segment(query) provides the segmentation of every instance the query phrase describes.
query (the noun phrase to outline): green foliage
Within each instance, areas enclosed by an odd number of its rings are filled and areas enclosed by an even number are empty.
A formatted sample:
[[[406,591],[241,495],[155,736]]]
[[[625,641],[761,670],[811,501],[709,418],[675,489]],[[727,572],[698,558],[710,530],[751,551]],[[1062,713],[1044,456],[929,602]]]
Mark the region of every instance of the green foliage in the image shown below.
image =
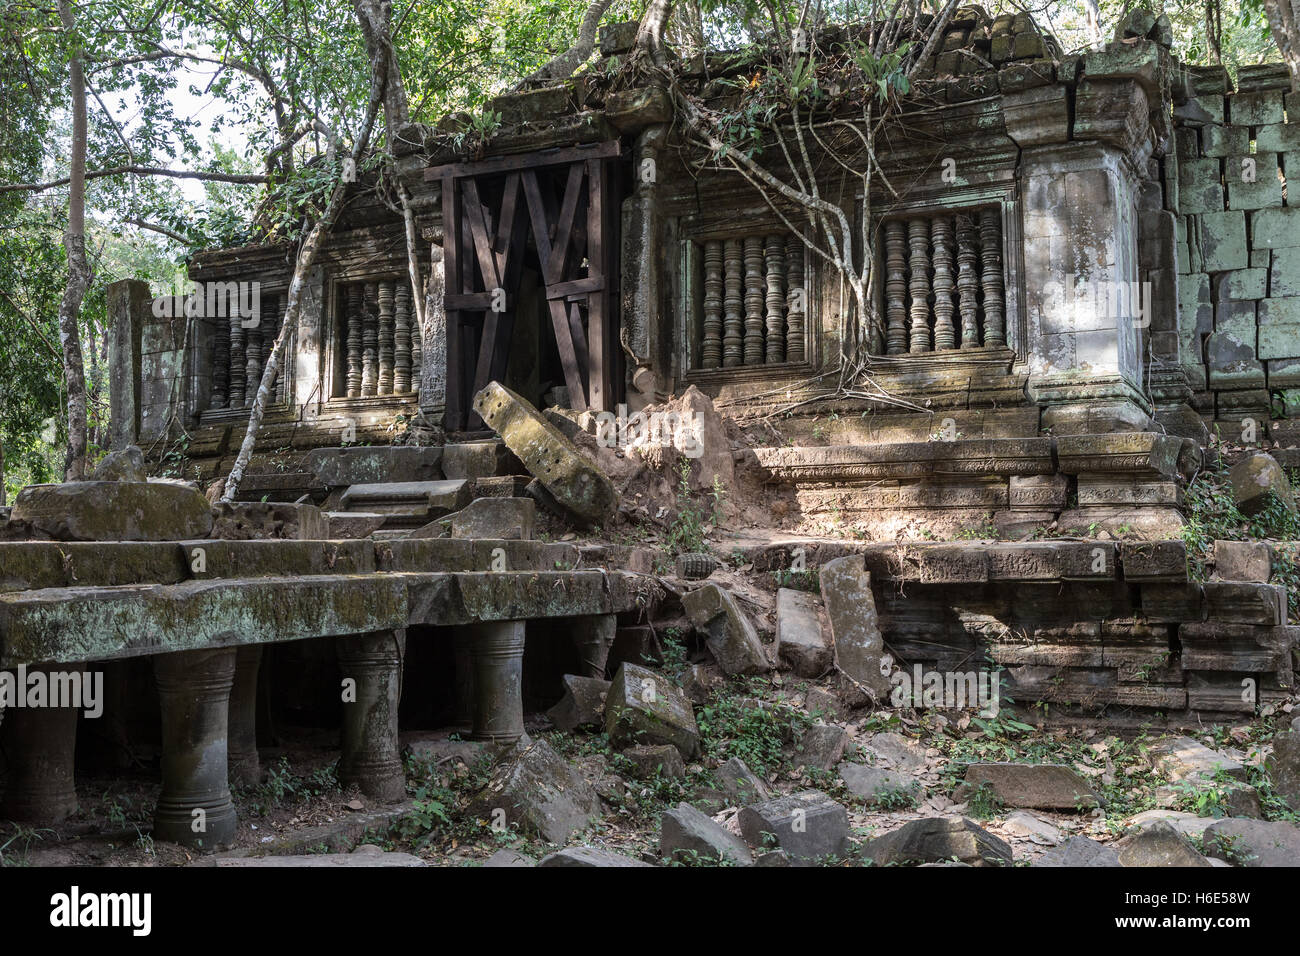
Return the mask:
[[[737,756],[756,773],[766,774],[782,766],[784,745],[814,723],[813,718],[804,711],[782,704],[755,706],[751,697],[762,690],[762,682],[756,679],[739,685],[729,684],[719,689],[706,704],[696,709],[696,718],[706,755],[720,762]]]
[[[721,490],[714,486],[714,508],[707,512],[698,502],[690,487],[691,460],[683,457],[678,464],[677,512],[668,530],[667,549],[674,556],[687,553],[704,551],[706,547],[705,536],[716,522],[717,509],[720,504]]]
[[[248,802],[250,811],[258,816],[265,817],[274,810],[301,804],[339,790],[340,786],[334,765],[322,767],[303,775],[294,772],[286,757],[281,757],[276,763],[267,768],[265,782],[240,789],[239,795]]]

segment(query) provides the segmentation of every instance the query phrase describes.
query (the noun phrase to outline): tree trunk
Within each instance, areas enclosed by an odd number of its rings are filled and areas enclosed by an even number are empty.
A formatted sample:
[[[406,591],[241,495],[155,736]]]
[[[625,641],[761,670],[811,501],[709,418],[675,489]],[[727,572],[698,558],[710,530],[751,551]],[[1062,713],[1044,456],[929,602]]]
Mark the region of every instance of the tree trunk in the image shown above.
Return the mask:
[[[369,56],[372,74],[382,78],[384,85],[383,101],[387,134],[391,150],[392,141],[398,130],[409,121],[409,106],[392,37],[391,22],[392,7],[391,0],[352,0]]]
[[[590,58],[595,45],[599,22],[613,0],[592,0],[587,9],[577,37],[573,45],[566,51],[554,57],[524,81],[525,84],[567,79]]]
[[[85,374],[79,327],[80,308],[92,276],[85,248],[85,185],[87,138],[86,86],[79,41],[74,35],[75,19],[70,0],[59,0],[59,15],[63,29],[72,45],[69,77],[72,114],[72,134],[69,179],[68,219],[65,231],[65,248],[68,261],[68,279],[60,304],[58,317],[67,397],[67,447],[65,461],[65,481],[76,481],[85,479],[87,467],[87,399]]]
[[[1291,77],[1291,91],[1300,93],[1300,0],[1264,0],[1264,5],[1272,35],[1287,66]]]

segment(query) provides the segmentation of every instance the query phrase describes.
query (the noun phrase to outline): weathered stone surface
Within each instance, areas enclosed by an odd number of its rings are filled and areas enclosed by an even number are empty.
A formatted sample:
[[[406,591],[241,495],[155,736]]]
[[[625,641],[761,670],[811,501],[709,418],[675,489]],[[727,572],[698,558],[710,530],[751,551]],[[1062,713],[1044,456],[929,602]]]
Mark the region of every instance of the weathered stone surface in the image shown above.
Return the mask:
[[[27,486],[20,491],[14,503],[10,518],[28,522],[32,527],[56,540],[73,541],[168,541],[206,538],[211,530],[213,518],[208,502],[198,491],[178,484],[113,480]]]
[[[748,768],[744,761],[737,757],[731,757],[715,771],[714,776],[723,794],[735,805],[740,805],[759,802],[765,802],[771,799],[771,794],[766,784]]]
[[[1108,846],[1082,836],[1074,836],[1042,855],[1035,865],[1043,867],[1117,867],[1121,866],[1117,852]]]
[[[1271,782],[1276,792],[1293,810],[1300,811],[1300,718],[1297,718],[1292,727],[1275,735],[1273,739],[1273,751],[1266,763]]]
[[[683,595],[682,603],[694,627],[705,635],[706,644],[723,671],[730,675],[763,673],[772,668],[752,623],[740,608],[732,592],[713,584],[707,584]]]
[[[439,446],[357,446],[353,447],[321,448],[310,450],[304,460],[304,468],[313,473],[322,484],[330,488],[389,482],[419,482],[439,480],[444,477],[441,466],[443,448]]]
[[[847,810],[820,791],[808,790],[740,809],[738,820],[740,829],[751,846],[763,850],[781,848],[793,859],[803,862],[843,854],[847,846],[849,832]]]
[[[914,797],[919,789],[919,784],[912,776],[881,768],[846,761],[839,764],[837,770],[845,786],[850,792],[866,801],[869,805],[880,804],[888,805],[900,798]]]
[[[271,539],[325,540],[329,537],[328,521],[316,505],[305,503],[256,502],[228,502],[222,501],[213,506],[213,523],[210,535],[214,539],[235,540]]]
[[[570,732],[580,728],[600,727],[604,721],[606,699],[611,685],[609,681],[569,674],[565,674],[562,679],[565,690],[562,699],[547,711],[547,715],[559,730]]]
[[[863,746],[864,750],[873,755],[886,766],[907,773],[925,767],[927,762],[923,746],[897,733],[885,731],[872,735]]]
[[[699,733],[690,701],[665,677],[649,669],[625,662],[618,668],[606,699],[605,730],[616,745],[657,744],[672,744],[686,761],[692,758],[698,749]]]
[[[1204,843],[1206,854],[1239,866],[1252,867],[1293,867],[1300,863],[1300,828],[1293,823],[1242,819],[1226,819],[1215,822],[1205,830]]]
[[[449,479],[465,479],[473,481],[503,475],[513,463],[510,453],[500,440],[494,440],[452,443],[443,446],[441,465],[444,476]]]
[[[995,763],[980,763],[968,765],[964,784],[954,796],[959,800],[968,799],[971,793],[982,787],[988,787],[1000,802],[1008,806],[1041,809],[1073,810],[1090,809],[1104,805],[1104,801],[1076,771],[1065,765],[1047,764]]]
[[[511,868],[532,867],[536,866],[536,860],[529,856],[512,849],[504,848],[495,852],[483,862],[482,866],[488,868]]]
[[[1161,867],[1176,866],[1207,867],[1211,865],[1195,848],[1189,840],[1166,822],[1158,821],[1124,838],[1115,846],[1120,864],[1126,867]]]
[[[529,540],[533,538],[535,514],[535,504],[532,498],[478,498],[450,516],[452,538],[477,538],[503,540]]]
[[[617,505],[615,490],[609,479],[597,468],[548,420],[523,398],[493,381],[475,397],[474,408],[487,424],[495,430],[510,449],[556,501],[581,521],[599,525],[612,515]]]
[[[91,481],[115,481],[144,482],[148,479],[142,450],[137,446],[131,445],[123,449],[111,452],[99,461],[92,472]]]
[[[569,847],[544,857],[536,866],[541,867],[642,867],[653,865],[640,860],[602,848],[587,846]]]
[[[798,676],[816,678],[826,672],[833,662],[830,640],[823,630],[820,619],[820,602],[814,594],[782,587],[777,593],[776,610],[776,642],[779,656]]]
[[[971,866],[1008,866],[1012,864],[1013,852],[1011,846],[966,817],[935,817],[912,821],[895,831],[869,841],[862,850],[862,855],[877,865],[938,862],[954,859]]]
[[[1148,750],[1148,758],[1153,768],[1173,782],[1197,779],[1210,780],[1221,775],[1245,781],[1246,771],[1243,765],[1235,759],[1212,750],[1193,738],[1183,736],[1163,739],[1152,744]]]
[[[1286,618],[1286,592],[1284,587],[1254,582],[1220,581],[1208,581],[1203,586],[1209,621],[1272,626],[1282,625]]]
[[[211,864],[219,868],[366,868],[403,867],[424,867],[428,864],[419,857],[409,853],[388,851],[377,848],[372,853],[359,848],[349,853],[314,853],[303,855],[292,855],[245,857],[227,857],[214,859]]]
[[[751,852],[745,844],[710,818],[687,803],[680,803],[676,808],[663,813],[661,817],[660,856],[666,860],[678,858],[720,861],[739,866],[750,866],[753,861]]]
[[[1272,554],[1270,546],[1263,542],[1249,542],[1216,540],[1214,544],[1213,559],[1214,563],[1214,578],[1225,581],[1235,581],[1268,583],[1271,573]]]
[[[816,723],[811,726],[796,730],[794,739],[788,749],[791,761],[794,765],[828,771],[840,762],[849,739],[845,729],[835,724]]]
[[[640,779],[649,779],[657,775],[669,779],[683,779],[686,775],[685,764],[677,748],[668,744],[661,745],[638,745],[622,750],[622,755],[634,765],[634,775]]]
[[[868,699],[887,700],[892,686],[882,664],[884,647],[868,573],[862,555],[848,555],[822,564],[819,576],[821,592],[830,628],[835,663],[849,682],[848,697],[864,704]]]
[[[526,737],[503,754],[484,788],[473,800],[468,812],[493,824],[504,814],[504,823],[553,843],[563,843],[575,833],[586,829],[601,813],[600,798],[588,782],[543,740],[530,740]]]
[[[1229,470],[1229,478],[1238,507],[1244,514],[1253,514],[1265,507],[1269,500],[1276,499],[1288,510],[1294,513],[1297,509],[1294,492],[1284,470],[1272,456],[1263,452],[1256,452],[1246,456]]]
[[[1011,835],[1040,845],[1055,846],[1062,841],[1061,831],[1049,821],[1040,816],[1025,810],[1017,810],[1008,814],[1002,823],[1002,830]]]

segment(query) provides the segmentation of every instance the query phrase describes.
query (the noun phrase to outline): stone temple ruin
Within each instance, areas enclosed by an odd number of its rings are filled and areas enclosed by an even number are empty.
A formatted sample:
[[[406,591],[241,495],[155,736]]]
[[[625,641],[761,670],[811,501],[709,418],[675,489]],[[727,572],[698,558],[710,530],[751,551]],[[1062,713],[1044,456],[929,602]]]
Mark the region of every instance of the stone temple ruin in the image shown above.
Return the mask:
[[[1168,21],[1137,12],[1103,50],[1064,56],[1027,15],[990,18],[971,6],[960,11],[877,143],[879,196],[865,207],[833,163],[821,185],[874,240],[873,310],[860,316],[840,274],[798,239],[799,210],[766,201],[738,174],[717,168],[676,121],[668,89],[627,79],[634,23],[604,29],[597,64],[571,80],[498,98],[499,130],[476,141],[463,114],[402,131],[396,161],[413,199],[418,278],[407,256],[407,225],[361,182],[315,267],[238,501],[218,502],[285,308],[295,248],[265,244],[196,254],[189,299],[155,300],[141,281],[112,287],[114,452],[92,482],[25,488],[0,528],[0,668],[106,674],[107,710],[92,740],[75,708],[11,708],[2,715],[7,767],[0,818],[53,825],[76,811],[82,767],[120,769],[133,741],[160,756],[153,838],[211,849],[239,841],[231,786],[259,780],[259,754],[284,726],[342,727],[338,779],[378,803],[405,799],[405,732],[448,727],[505,751],[476,810],[564,846],[601,812],[601,796],[537,732],[597,727],[630,759],[666,772],[702,757],[697,708],[718,680],[765,674],[815,682],[828,719],[805,734],[805,750],[867,797],[910,760],[849,761],[842,724],[890,704],[900,674],[994,672],[1026,720],[1128,733],[1185,731],[1291,709],[1299,634],[1265,543],[1218,541],[1208,576],[1188,571],[1186,485],[1225,453],[1212,435],[1243,447],[1232,472],[1241,508],[1297,508],[1285,469],[1300,467],[1300,217],[1288,180],[1300,166],[1300,101],[1282,67],[1192,68],[1172,57]],[[741,862],[776,834],[775,861],[849,853],[845,808],[817,789],[781,795],[735,760],[711,771],[738,814],[730,831],[687,804],[663,816],[661,841]],[[853,850],[878,862],[930,859],[1007,862],[1012,847],[965,818],[932,814]],[[1088,781],[1057,765],[971,764],[963,787],[992,787],[1009,806],[1071,810],[1099,803]],[[680,65],[680,87],[709,109],[730,109],[753,65],[738,53]],[[628,415],[692,414],[700,457],[624,433]],[[711,555],[672,553],[673,517],[717,492]],[[1199,742],[1177,736],[1151,758],[1186,775],[1218,764]],[[1300,810],[1298,747],[1277,736],[1274,784]],[[1203,859],[1162,822],[1129,839],[1118,859],[1139,862],[1161,840]],[[869,385],[835,389],[851,334],[867,343]],[[692,635],[693,666],[665,678],[664,633]],[[1093,863],[1117,852],[1078,837],[1052,852],[1064,863]],[[526,781],[559,775],[570,796],[540,807]],[[609,850],[583,846],[547,858],[557,864],[610,863]],[[838,27],[817,40],[831,52],[855,27]],[[788,819],[804,809],[817,824],[796,835]]]

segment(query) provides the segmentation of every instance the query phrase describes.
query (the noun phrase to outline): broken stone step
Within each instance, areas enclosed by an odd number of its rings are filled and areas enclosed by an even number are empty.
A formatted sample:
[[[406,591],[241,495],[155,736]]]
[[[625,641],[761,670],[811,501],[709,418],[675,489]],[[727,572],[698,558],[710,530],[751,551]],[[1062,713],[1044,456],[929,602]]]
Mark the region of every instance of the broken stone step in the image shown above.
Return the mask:
[[[434,481],[353,485],[343,492],[340,500],[343,512],[358,511],[429,520],[464,508],[470,501],[468,483],[463,479]]]
[[[395,482],[403,483],[442,480],[445,476],[442,468],[443,450],[441,446],[355,446],[312,449],[305,457],[303,466],[328,488]]]

